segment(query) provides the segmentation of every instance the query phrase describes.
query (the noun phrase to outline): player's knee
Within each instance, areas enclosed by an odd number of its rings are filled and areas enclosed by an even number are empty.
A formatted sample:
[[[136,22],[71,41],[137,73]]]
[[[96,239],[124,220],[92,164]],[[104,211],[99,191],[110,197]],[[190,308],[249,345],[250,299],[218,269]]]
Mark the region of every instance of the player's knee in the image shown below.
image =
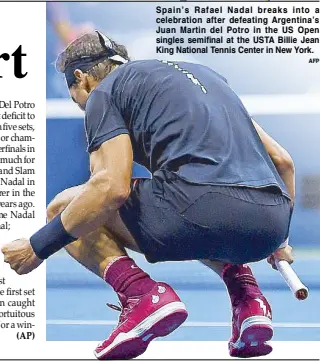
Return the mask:
[[[57,215],[58,215],[57,209],[54,205],[52,201],[48,206],[46,210],[46,212],[47,220],[50,221]]]
[[[83,186],[84,185],[79,185],[81,186],[72,187],[64,190],[55,196],[54,198],[49,204],[47,208],[47,218],[49,222],[51,220],[63,211],[74,198],[74,197],[78,195],[81,190]]]
[[[50,221],[59,214],[67,207],[68,203],[66,202],[62,202],[56,197],[51,201],[47,207],[46,212],[47,216],[47,220]]]

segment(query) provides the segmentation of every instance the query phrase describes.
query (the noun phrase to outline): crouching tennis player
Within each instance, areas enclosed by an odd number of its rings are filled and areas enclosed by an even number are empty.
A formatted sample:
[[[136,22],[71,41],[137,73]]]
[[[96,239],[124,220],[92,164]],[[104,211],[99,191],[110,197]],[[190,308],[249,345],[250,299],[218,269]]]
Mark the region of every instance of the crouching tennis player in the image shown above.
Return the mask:
[[[65,246],[71,255],[113,287],[121,302],[121,313],[118,325],[109,337],[97,346],[95,354],[98,359],[124,359],[133,358],[143,353],[153,338],[168,335],[188,318],[185,307],[170,285],[152,280],[125,252],[125,247],[143,253],[150,263],[170,261],[199,260],[219,274],[226,285],[232,304],[232,336],[229,342],[230,356],[247,357],[267,355],[272,349],[268,342],[273,336],[271,308],[261,291],[247,263],[267,258],[273,266],[275,258],[292,262],[291,247],[286,244],[294,198],[294,166],[289,154],[259,127],[252,119],[237,96],[228,85],[225,79],[207,67],[189,63],[157,60],[129,61],[126,49],[97,32],[85,34],[73,42],[58,56],[57,69],[65,75],[72,99],[85,111],[85,126],[90,156],[91,177],[86,184],[66,190],[57,196],[48,207],[48,224],[29,239],[22,238],[2,247],[5,259],[18,274],[29,273],[45,259]],[[131,180],[133,160],[147,167],[152,174],[152,179]]]

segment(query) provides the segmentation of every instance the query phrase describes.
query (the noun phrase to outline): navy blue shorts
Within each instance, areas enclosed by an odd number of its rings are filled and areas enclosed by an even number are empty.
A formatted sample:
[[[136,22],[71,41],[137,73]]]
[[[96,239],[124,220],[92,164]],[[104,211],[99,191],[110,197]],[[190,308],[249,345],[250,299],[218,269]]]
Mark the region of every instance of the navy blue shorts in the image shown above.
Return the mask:
[[[262,260],[275,251],[284,240],[288,234],[290,222],[290,200],[281,194],[279,189],[270,187],[261,189],[228,186],[198,185],[192,184],[171,175],[168,179],[154,177],[153,179],[142,179],[136,182],[130,196],[125,204],[120,208],[120,216],[135,240],[140,249],[150,263],[166,261],[199,260],[203,259],[218,260],[234,264],[242,264]]]

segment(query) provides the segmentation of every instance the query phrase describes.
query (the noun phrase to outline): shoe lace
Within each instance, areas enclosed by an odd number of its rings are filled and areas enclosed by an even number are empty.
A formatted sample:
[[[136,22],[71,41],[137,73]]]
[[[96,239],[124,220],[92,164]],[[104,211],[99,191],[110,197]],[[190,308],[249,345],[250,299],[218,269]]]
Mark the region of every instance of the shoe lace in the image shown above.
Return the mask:
[[[133,299],[128,299],[124,305],[119,302],[118,301],[119,306],[114,304],[106,303],[106,305],[112,309],[117,311],[120,312],[119,321],[119,323],[122,323],[127,317],[127,316],[131,311],[137,302],[137,300]]]

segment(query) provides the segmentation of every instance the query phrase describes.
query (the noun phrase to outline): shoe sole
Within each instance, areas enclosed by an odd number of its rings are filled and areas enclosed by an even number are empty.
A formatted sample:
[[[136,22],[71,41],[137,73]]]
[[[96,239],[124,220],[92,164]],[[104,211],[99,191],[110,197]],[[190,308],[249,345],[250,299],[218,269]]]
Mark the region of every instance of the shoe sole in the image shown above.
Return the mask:
[[[242,358],[246,358],[262,356],[266,355],[272,352],[272,346],[267,342],[272,339],[273,335],[273,330],[270,319],[266,317],[262,316],[254,316],[248,318],[244,320],[241,326],[240,335],[239,339],[234,343],[229,343],[230,356]]]
[[[180,326],[186,319],[188,315],[185,306],[182,302],[173,302],[162,307],[146,318],[132,330],[126,333],[122,333],[118,334],[112,343],[106,348],[98,353],[94,351],[95,357],[101,360],[110,359],[132,359],[144,353],[152,340],[158,337],[163,337],[168,335]]]

